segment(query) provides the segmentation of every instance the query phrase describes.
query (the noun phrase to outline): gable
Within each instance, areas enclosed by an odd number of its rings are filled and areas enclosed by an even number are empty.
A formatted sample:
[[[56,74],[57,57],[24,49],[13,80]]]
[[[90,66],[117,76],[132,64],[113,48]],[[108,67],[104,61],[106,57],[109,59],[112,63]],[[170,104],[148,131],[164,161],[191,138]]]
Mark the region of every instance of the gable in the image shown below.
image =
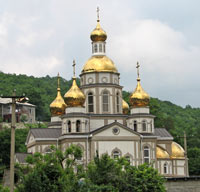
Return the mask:
[[[27,137],[26,145],[27,145],[34,142],[35,141],[35,137],[34,136],[30,131]]]
[[[96,138],[97,137],[106,137],[104,138],[109,137],[109,138],[111,137],[115,138],[120,137],[124,137],[122,138],[126,137],[129,138],[127,137],[138,138],[139,140],[140,136],[139,137],[138,133],[137,133],[130,129],[124,127],[117,124],[113,124],[112,126],[108,126],[108,127],[98,131],[98,132],[94,134]]]

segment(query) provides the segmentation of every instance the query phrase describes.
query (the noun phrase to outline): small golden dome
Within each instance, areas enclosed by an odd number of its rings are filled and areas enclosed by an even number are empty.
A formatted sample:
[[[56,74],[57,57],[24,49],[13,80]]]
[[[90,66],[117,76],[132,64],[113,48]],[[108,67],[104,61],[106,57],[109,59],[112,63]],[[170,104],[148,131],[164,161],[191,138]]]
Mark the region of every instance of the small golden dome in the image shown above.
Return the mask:
[[[85,96],[84,94],[77,85],[76,80],[75,76],[74,78],[73,76],[73,80],[71,88],[69,89],[67,93],[65,93],[64,98],[65,102],[67,105],[67,107],[83,107],[85,100]]]
[[[131,94],[130,99],[131,106],[136,107],[141,107],[148,106],[149,104],[150,97],[149,96],[143,89],[140,83],[140,79],[138,77],[137,82],[137,86],[133,93]]]
[[[170,157],[167,151],[159,146],[157,146],[156,149],[156,157],[159,158],[170,158]]]
[[[82,73],[89,72],[112,72],[116,73],[118,72],[115,66],[113,61],[106,56],[92,56],[86,63],[83,68]]]
[[[183,148],[177,143],[176,142],[172,142],[171,146],[172,152],[171,158],[185,158],[185,154],[183,153],[185,153]]]
[[[107,39],[107,35],[105,31],[101,28],[99,20],[97,20],[97,26],[96,27],[92,32],[90,36],[90,37],[93,42],[104,41]]]
[[[129,110],[129,106],[127,102],[126,102],[123,98],[122,103],[123,114],[128,114]]]
[[[57,116],[61,115],[65,113],[65,109],[67,105],[66,105],[62,96],[61,97],[60,86],[60,78],[58,73],[58,83],[57,92],[57,96],[54,101],[50,104],[50,109],[52,116]]]

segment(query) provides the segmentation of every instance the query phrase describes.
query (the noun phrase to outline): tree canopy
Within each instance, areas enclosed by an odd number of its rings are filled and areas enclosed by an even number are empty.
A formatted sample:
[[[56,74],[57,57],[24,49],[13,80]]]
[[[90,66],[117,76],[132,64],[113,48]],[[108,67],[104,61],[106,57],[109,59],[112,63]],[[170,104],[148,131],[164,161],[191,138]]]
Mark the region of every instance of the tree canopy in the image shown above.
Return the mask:
[[[97,155],[94,160],[90,162],[87,168],[84,168],[79,159],[82,155],[81,147],[72,145],[63,152],[53,147],[52,148],[52,152],[44,155],[36,153],[26,159],[30,166],[21,169],[20,179],[17,188],[17,192],[36,192],[34,191],[43,192],[92,192],[133,192],[131,191],[140,192],[162,192],[166,191],[164,185],[164,179],[158,174],[157,170],[153,169],[151,166],[146,164],[138,166],[138,168],[131,166],[127,160],[122,158],[118,159],[112,159],[106,153],[100,157]],[[24,174],[24,170],[26,170],[26,174]]]

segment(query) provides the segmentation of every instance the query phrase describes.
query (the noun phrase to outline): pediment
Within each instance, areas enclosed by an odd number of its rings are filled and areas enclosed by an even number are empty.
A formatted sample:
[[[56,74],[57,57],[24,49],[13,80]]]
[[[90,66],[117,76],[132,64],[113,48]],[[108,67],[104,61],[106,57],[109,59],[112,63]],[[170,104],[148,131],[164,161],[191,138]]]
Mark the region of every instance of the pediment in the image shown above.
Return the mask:
[[[140,134],[129,128],[119,123],[115,122],[116,123],[112,123],[108,125],[102,127],[94,131],[93,130],[93,135],[96,137],[124,137],[122,138],[127,137],[135,137],[140,138]]]
[[[34,136],[30,131],[29,134],[28,134],[26,143],[27,145],[35,141],[35,137]]]

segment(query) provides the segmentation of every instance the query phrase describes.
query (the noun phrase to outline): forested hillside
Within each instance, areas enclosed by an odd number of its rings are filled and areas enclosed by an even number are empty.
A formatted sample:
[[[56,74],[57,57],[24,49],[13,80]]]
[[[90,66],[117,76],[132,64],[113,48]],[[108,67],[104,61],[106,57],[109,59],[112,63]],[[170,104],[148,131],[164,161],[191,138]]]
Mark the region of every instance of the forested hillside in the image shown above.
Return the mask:
[[[193,108],[188,105],[184,108],[176,105],[168,101],[162,101],[155,98],[151,98],[150,103],[150,109],[152,114],[156,116],[155,121],[155,127],[165,127],[172,134],[176,141],[183,145],[183,132],[186,131],[187,136],[188,148],[188,152],[190,168],[190,172],[193,174],[200,174],[200,137],[199,139],[200,131],[200,108]],[[25,93],[27,97],[29,97],[31,103],[36,105],[37,120],[42,121],[49,121],[50,119],[49,105],[53,100],[56,96],[57,81],[57,77],[53,77],[45,76],[47,77],[36,78],[32,76],[29,77],[25,75],[7,74],[0,72],[0,94],[7,95],[12,94],[13,89],[16,88],[17,95]],[[62,96],[70,88],[72,81],[68,81],[62,78],[61,79],[61,88]],[[123,98],[128,102],[130,93],[123,90]]]

